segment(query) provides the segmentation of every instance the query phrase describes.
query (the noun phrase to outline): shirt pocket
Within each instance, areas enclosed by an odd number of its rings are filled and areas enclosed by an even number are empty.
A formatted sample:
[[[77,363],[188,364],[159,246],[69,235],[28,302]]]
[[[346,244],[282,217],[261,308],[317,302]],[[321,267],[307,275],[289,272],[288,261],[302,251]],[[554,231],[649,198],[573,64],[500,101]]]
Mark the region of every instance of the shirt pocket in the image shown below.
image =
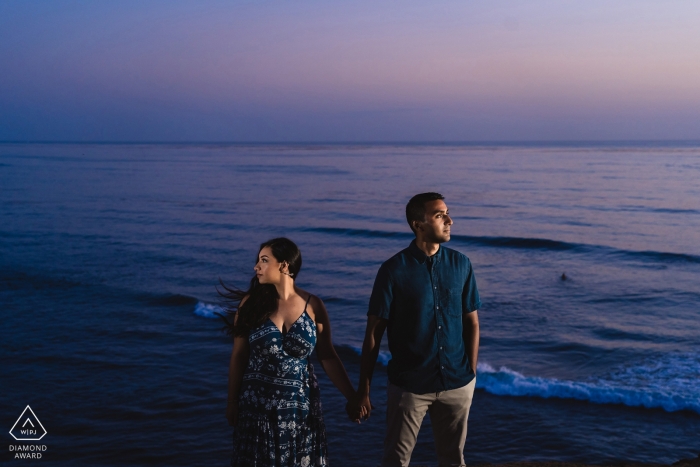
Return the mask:
[[[449,287],[442,290],[442,294],[441,301],[447,315],[461,316],[463,311],[462,308],[462,287]]]

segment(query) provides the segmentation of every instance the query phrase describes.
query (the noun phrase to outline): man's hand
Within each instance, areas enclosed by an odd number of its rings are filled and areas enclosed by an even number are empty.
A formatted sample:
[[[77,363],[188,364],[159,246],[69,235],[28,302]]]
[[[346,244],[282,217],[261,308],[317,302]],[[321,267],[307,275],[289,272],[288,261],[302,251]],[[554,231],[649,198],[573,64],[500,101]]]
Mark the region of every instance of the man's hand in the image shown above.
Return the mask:
[[[367,420],[370,416],[373,406],[372,406],[369,394],[365,395],[358,394],[358,405],[361,411],[362,419]]]
[[[351,420],[359,424],[364,419],[368,418],[367,412],[364,407],[360,403],[359,399],[356,395],[355,397],[347,402],[346,407],[346,412]]]

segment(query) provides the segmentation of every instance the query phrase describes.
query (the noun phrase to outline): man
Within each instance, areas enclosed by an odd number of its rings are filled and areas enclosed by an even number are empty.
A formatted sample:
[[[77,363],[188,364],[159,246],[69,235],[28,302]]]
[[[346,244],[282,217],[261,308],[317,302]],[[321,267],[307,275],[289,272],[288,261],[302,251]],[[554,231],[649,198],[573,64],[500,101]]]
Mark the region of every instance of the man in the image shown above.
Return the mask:
[[[452,222],[443,196],[437,193],[424,193],[413,196],[406,207],[406,219],[416,237],[409,246],[382,264],[377,275],[370,300],[365,339],[363,345],[358,401],[350,411],[358,413],[364,408],[367,419],[371,413],[370,384],[382,337],[386,328],[392,358],[388,365],[387,412],[387,430],[384,444],[383,467],[408,466],[423,418],[427,412],[431,418],[439,466],[465,466],[463,452],[467,431],[467,421],[475,384],[479,338],[478,309],[481,305],[471,264],[465,255],[440,245],[449,241]]]

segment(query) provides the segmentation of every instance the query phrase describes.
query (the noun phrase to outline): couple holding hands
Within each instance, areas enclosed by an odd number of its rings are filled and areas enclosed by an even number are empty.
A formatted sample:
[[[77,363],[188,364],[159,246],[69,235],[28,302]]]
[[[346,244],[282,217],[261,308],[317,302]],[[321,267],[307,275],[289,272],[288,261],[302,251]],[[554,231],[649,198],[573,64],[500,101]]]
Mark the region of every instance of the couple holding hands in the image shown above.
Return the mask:
[[[359,387],[355,390],[332,344],[328,312],[319,298],[297,287],[294,282],[301,268],[301,255],[296,245],[286,238],[273,239],[261,245],[255,267],[256,274],[246,291],[226,287],[224,296],[232,302],[233,322],[228,326],[234,342],[229,371],[227,417],[234,430],[232,466],[328,466],[325,430],[317,381],[308,358],[314,349],[327,376],[348,400],[346,410],[352,421],[360,422],[371,414],[370,385],[382,338],[386,330],[392,359],[388,363],[387,423],[382,466],[408,466],[422,421],[427,411],[431,417],[439,466],[463,466],[468,416],[474,390],[479,340],[478,309],[481,305],[471,264],[465,255],[440,245],[449,240],[452,222],[443,196],[437,193],[422,193],[411,198],[406,207],[406,218],[415,238],[409,246],[382,264],[378,272],[370,298],[366,331],[362,351]]]

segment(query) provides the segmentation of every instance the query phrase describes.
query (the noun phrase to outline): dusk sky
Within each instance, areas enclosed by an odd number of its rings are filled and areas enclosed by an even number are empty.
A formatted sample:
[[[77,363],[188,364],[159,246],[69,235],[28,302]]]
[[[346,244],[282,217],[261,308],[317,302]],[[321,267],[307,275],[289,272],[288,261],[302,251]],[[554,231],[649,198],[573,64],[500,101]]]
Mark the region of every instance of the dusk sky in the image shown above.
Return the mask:
[[[301,141],[463,141],[700,139],[700,2],[682,1],[302,1],[118,1],[0,1],[0,141],[251,141],[268,142]]]

